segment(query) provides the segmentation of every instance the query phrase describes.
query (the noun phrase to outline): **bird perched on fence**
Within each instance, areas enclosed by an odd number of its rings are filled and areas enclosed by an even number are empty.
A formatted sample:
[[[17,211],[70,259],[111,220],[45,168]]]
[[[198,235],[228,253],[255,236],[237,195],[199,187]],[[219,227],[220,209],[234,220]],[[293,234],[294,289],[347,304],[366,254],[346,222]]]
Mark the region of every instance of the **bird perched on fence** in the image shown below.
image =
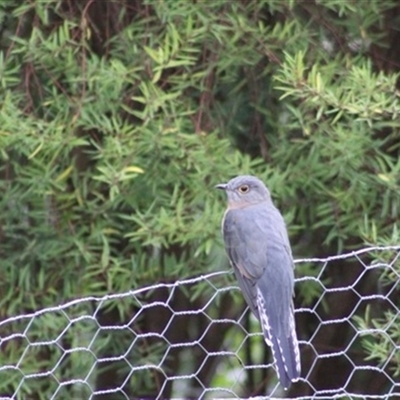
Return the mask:
[[[223,236],[227,253],[245,299],[251,310],[260,322],[266,343],[271,347],[279,380],[284,388],[288,388],[291,382],[298,380],[300,373],[300,356],[295,327],[293,301],[294,279],[294,265],[286,227],[282,216],[273,203],[269,191],[262,181],[253,176],[238,176],[227,183],[216,185],[216,188],[225,190],[228,200],[228,207],[223,218],[222,227]]]

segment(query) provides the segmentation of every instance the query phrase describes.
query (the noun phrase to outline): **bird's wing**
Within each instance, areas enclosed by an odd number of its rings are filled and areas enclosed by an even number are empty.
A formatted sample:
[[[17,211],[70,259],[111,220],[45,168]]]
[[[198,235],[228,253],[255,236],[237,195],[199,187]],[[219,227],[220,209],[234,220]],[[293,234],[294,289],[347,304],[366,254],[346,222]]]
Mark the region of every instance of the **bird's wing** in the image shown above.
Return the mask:
[[[246,301],[254,315],[259,319],[259,315],[257,307],[257,289],[256,287],[257,279],[261,276],[263,269],[258,267],[256,263],[252,269],[253,262],[248,258],[251,254],[247,246],[248,242],[245,236],[245,232],[238,228],[242,221],[239,215],[234,210],[228,210],[225,214],[223,225],[223,236],[227,253],[242,292]]]
[[[264,282],[268,287],[265,294],[266,300],[275,310],[283,312],[290,308],[294,282],[293,263],[289,241],[284,221],[278,210],[274,207],[272,203],[268,204],[263,203],[255,206],[228,210],[225,215],[223,225],[223,235],[228,256],[233,266],[240,285],[245,294],[245,298],[252,310],[257,308],[257,291],[255,285]]]
[[[288,380],[295,380],[299,375],[298,348],[294,325],[292,298],[294,281],[293,264],[289,241],[284,221],[281,215],[272,203],[263,203],[243,209],[234,209],[228,210],[224,218],[223,231],[226,248],[245,298],[251,309],[261,323],[267,344],[271,345],[282,384],[287,387]]]

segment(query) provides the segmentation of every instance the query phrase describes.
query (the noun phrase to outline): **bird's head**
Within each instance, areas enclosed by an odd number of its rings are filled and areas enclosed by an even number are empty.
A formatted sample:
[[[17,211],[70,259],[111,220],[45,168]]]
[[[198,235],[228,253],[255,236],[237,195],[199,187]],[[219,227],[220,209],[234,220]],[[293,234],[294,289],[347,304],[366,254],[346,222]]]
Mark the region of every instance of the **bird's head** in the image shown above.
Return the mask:
[[[227,183],[215,185],[215,187],[226,192],[228,200],[228,206],[231,208],[240,208],[259,203],[272,200],[271,199],[269,191],[263,182],[259,179],[253,176],[239,176],[232,179]]]

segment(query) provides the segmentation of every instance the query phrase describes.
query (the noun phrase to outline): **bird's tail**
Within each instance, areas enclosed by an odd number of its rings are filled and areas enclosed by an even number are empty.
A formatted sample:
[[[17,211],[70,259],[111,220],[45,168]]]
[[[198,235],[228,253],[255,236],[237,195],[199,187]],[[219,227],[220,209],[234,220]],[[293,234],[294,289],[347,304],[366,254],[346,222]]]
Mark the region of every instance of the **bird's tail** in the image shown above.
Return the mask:
[[[300,367],[300,356],[298,343],[295,328],[295,324],[293,310],[291,310],[290,317],[288,335],[276,335],[276,331],[271,326],[263,297],[260,292],[257,299],[257,300],[260,319],[266,343],[271,347],[273,357],[276,367],[279,380],[282,386],[286,389],[290,386],[291,382],[294,382],[298,380],[301,372]]]

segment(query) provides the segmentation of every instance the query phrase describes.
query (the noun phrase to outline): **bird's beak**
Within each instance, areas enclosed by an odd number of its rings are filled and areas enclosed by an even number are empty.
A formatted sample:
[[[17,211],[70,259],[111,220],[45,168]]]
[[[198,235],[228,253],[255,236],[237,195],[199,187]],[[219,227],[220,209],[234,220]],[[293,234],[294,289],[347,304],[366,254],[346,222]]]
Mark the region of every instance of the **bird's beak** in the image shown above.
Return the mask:
[[[227,184],[218,184],[214,186],[216,187],[215,188],[223,190],[226,190],[227,188]]]

